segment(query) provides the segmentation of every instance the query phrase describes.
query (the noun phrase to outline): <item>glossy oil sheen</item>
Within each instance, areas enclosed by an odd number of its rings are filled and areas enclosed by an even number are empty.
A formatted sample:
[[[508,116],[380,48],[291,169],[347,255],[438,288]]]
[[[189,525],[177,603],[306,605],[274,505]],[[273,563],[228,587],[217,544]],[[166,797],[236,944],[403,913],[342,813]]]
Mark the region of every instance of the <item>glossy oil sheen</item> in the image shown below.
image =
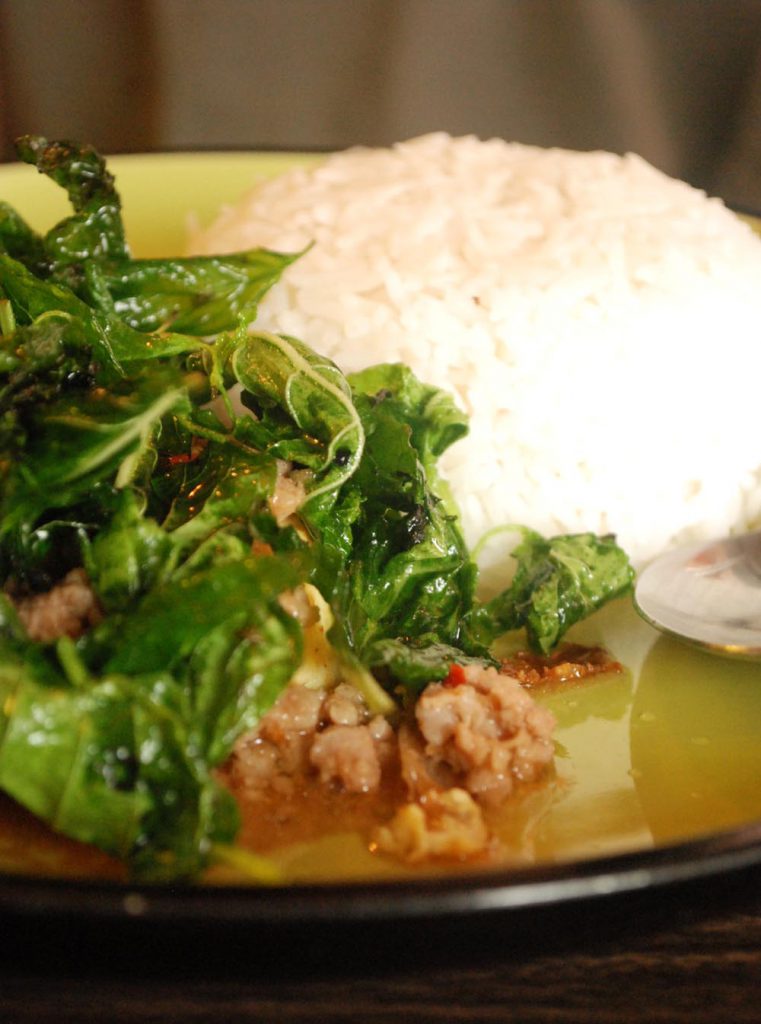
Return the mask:
[[[554,688],[537,695],[557,714],[557,779],[552,786],[525,792],[505,813],[498,828],[508,853],[508,864],[563,863],[615,853],[643,850],[730,829],[761,818],[761,665],[732,662],[690,648],[656,632],[638,617],[626,598],[604,610],[573,633],[573,639],[606,646],[626,668],[626,672]],[[316,157],[231,153],[115,157],[110,163],[124,202],[128,237],[137,256],[173,255],[182,252],[189,216],[207,224],[221,205],[234,200],[258,178],[274,175],[294,163],[315,161]],[[0,799],[0,872],[119,878],[119,868],[100,854],[57,839],[7,801]],[[277,858],[293,880],[398,877],[406,871],[371,854],[356,835],[338,835],[281,851]],[[27,166],[0,166],[0,198],[10,202],[39,231],[68,213],[60,191]],[[213,881],[235,881],[231,875],[218,871]]]

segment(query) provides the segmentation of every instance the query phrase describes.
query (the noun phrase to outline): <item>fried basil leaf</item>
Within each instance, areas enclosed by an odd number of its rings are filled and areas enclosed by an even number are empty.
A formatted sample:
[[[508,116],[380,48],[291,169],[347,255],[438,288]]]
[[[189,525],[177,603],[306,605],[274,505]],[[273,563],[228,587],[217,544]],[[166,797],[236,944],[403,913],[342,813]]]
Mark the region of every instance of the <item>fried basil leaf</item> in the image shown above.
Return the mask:
[[[324,548],[325,570],[316,583],[330,596],[351,645],[363,659],[369,645],[381,639],[433,637],[440,643],[458,644],[462,619],[472,605],[476,571],[465,546],[454,510],[435,489],[436,474],[426,472],[425,465],[461,434],[465,424],[449,399],[437,390],[419,384],[408,369],[388,365],[350,379],[356,387],[354,398],[366,439],[360,465],[329,510],[307,505],[301,514]],[[360,389],[380,387],[369,394]]]
[[[352,476],[360,462],[364,445],[364,431],[346,379],[336,365],[295,338],[255,331],[237,348],[232,357],[232,370],[244,389],[260,402],[264,411],[275,407],[297,431],[291,429],[283,440],[275,440],[268,450],[277,457],[297,462],[314,470],[308,490],[309,501],[326,494],[334,495],[342,484]],[[277,438],[277,427],[272,430],[273,439]]]
[[[301,658],[301,633],[298,624],[278,606],[277,596],[301,577],[297,565],[274,558],[223,563],[152,589],[128,618],[114,615],[73,651],[70,641],[59,641],[59,651],[28,642],[5,598],[0,599],[0,786],[57,830],[124,858],[140,878],[192,877],[204,866],[213,843],[232,842],[238,827],[233,799],[213,780],[213,770],[229,753],[235,739],[267,710],[292,675]],[[76,674],[64,671],[75,662]]]
[[[68,288],[89,305],[141,332],[164,332],[171,327],[174,331],[203,336],[233,329],[242,313],[251,319],[261,298],[301,253],[283,254],[261,249],[228,255],[165,259],[132,259],[126,242],[119,193],[103,158],[91,147],[29,135],[16,141],[17,155],[65,189],[75,212],[41,236],[36,235],[12,208],[0,205],[0,249],[22,262],[36,274]]]
[[[472,612],[466,625],[466,631],[477,642],[488,644],[499,635],[510,630],[525,628],[531,649],[546,655],[572,625],[588,616],[610,600],[629,591],[635,575],[626,555],[611,536],[599,537],[590,533],[559,536],[547,539],[524,527],[522,541],[513,552],[517,567],[512,583],[505,591]]]

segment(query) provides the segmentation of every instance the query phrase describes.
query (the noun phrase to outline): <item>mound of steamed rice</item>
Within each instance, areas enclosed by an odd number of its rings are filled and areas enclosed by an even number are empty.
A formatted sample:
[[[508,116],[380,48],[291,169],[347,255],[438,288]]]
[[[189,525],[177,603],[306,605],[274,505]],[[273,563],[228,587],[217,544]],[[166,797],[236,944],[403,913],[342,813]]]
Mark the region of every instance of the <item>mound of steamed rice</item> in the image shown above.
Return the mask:
[[[470,417],[471,434],[445,454],[442,469],[461,505],[465,534],[471,545],[494,526],[520,522],[547,534],[578,531],[613,532],[637,564],[672,544],[748,526],[761,514],[761,240],[719,201],[667,177],[636,156],[564,151],[433,134],[382,150],[350,150],[260,185],[193,240],[193,252],[230,251],[259,245],[289,252],[316,243],[261,304],[259,327],[300,337],[349,372],[380,361],[404,361],[423,379],[449,390]],[[498,568],[505,542],[487,545],[482,556],[491,572]]]

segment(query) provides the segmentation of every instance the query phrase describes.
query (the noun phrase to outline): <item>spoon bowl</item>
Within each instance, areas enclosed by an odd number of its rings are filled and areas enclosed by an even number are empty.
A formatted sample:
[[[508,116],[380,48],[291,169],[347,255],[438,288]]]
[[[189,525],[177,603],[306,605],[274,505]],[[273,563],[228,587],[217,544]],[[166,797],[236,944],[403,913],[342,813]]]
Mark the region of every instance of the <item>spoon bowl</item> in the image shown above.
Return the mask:
[[[761,660],[761,530],[737,536],[699,543],[667,552],[650,563],[639,575],[635,586],[634,603],[641,616],[659,630],[711,652],[733,657]]]

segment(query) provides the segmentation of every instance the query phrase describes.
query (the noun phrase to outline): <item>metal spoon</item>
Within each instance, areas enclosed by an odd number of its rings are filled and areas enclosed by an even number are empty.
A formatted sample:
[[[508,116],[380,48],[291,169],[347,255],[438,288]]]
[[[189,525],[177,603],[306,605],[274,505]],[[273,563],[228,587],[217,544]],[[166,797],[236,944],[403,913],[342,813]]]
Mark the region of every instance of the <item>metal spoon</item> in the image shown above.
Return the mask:
[[[761,658],[761,530],[738,536],[696,544],[669,552],[657,558],[639,574],[635,588],[635,605],[643,618],[661,631],[718,654],[749,659]]]

